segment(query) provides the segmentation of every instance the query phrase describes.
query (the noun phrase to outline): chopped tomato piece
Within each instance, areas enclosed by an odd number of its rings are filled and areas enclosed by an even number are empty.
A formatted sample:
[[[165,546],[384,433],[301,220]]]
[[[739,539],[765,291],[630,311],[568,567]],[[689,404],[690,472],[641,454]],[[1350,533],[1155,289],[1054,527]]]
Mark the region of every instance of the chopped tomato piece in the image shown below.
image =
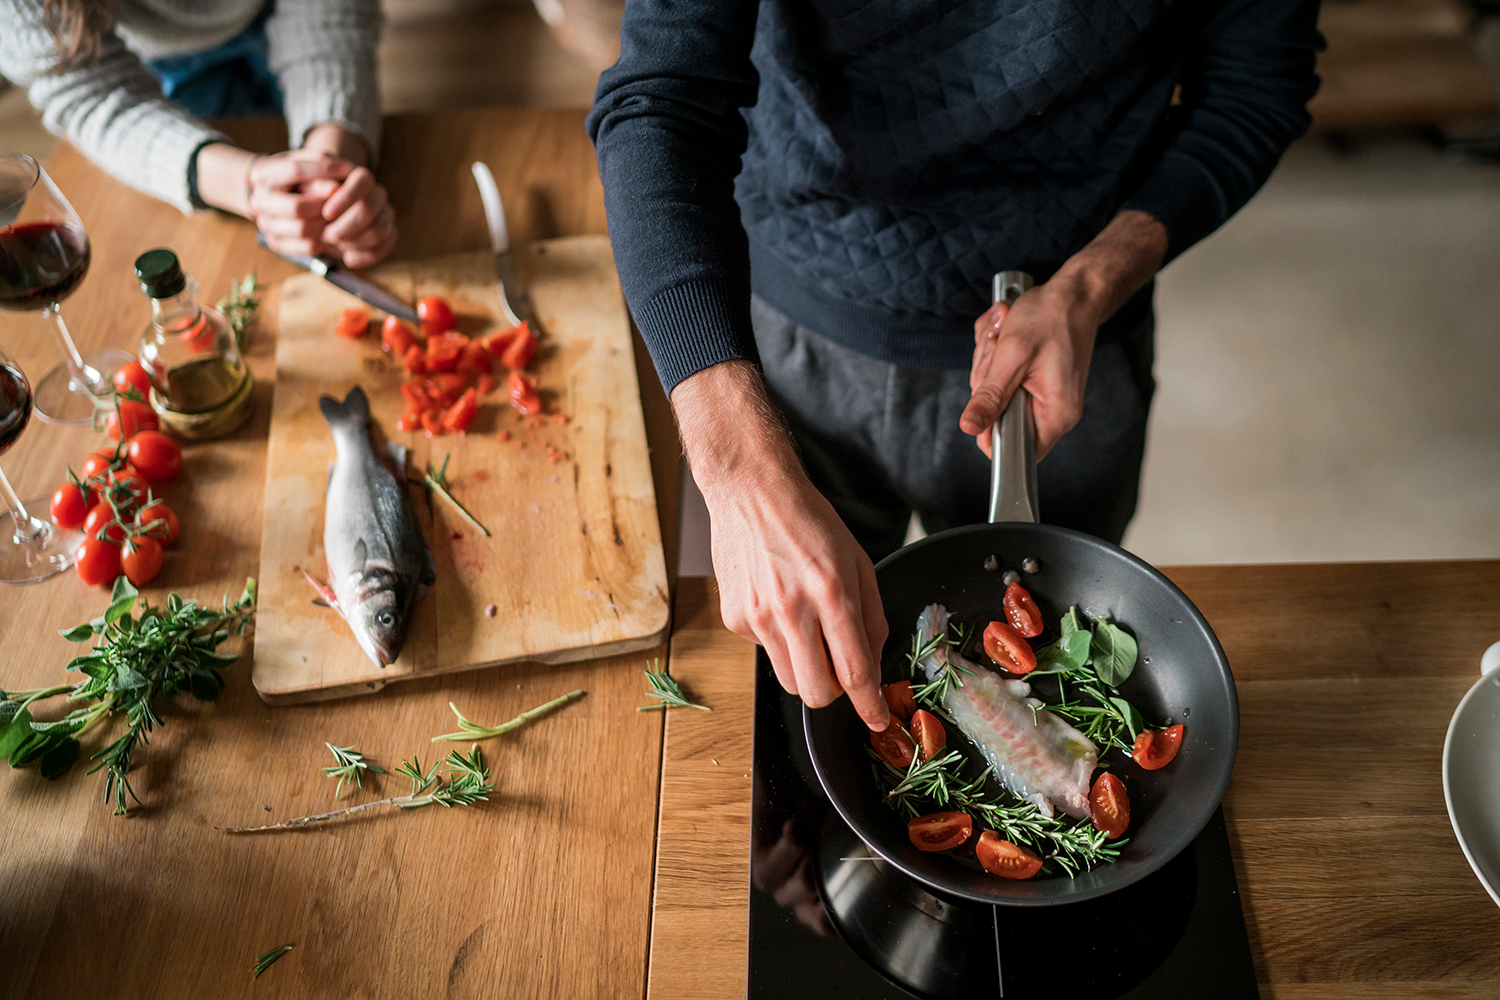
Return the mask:
[[[476,376],[489,375],[492,371],[493,359],[482,343],[474,341],[465,346],[460,357],[456,370],[463,374]]]
[[[1003,669],[1016,674],[1024,674],[1034,670],[1037,664],[1035,655],[1030,646],[1018,631],[1006,622],[992,621],[983,633],[983,644],[986,652],[994,662]]]
[[[426,354],[422,347],[418,345],[414,345],[407,350],[402,362],[402,367],[409,374],[415,375],[427,373]]]
[[[920,851],[933,852],[946,850],[962,845],[972,833],[972,819],[967,813],[954,811],[935,813],[911,819],[908,824],[909,841]]]
[[[426,393],[431,406],[441,409],[445,409],[453,404],[467,387],[467,378],[456,373],[441,373],[425,381]]]
[[[441,421],[441,415],[435,410],[427,410],[422,412],[421,419],[422,425],[428,436],[436,436],[440,435],[444,432]]]
[[[1163,730],[1147,730],[1139,734],[1132,750],[1132,756],[1141,767],[1148,770],[1160,769],[1173,760],[1179,751],[1184,733],[1184,725],[1178,724]]]
[[[417,311],[423,330],[429,338],[453,329],[456,323],[456,317],[450,305],[443,298],[436,296],[428,296],[420,299],[417,305]]]
[[[1011,583],[1006,589],[1003,600],[1003,608],[1005,616],[1020,635],[1027,638],[1039,636],[1043,630],[1043,621],[1041,613],[1028,591],[1018,583]]]
[[[427,345],[427,367],[430,372],[451,372],[456,368],[463,351],[469,342],[468,337],[455,333],[444,333],[429,337]]]
[[[482,336],[479,341],[493,357],[500,357],[521,328],[515,327],[506,330],[498,331]]]
[[[474,388],[468,388],[463,394],[442,416],[442,425],[447,429],[458,432],[464,431],[472,422],[477,411],[477,398]]]
[[[509,378],[508,386],[511,402],[516,409],[525,414],[535,414],[541,412],[541,401],[533,382],[525,376],[518,372],[512,372]]]
[[[349,308],[344,310],[339,314],[336,325],[336,333],[342,337],[352,339],[363,337],[368,330],[370,319],[370,314],[367,310],[360,308]]]
[[[1112,839],[1122,836],[1130,824],[1130,807],[1124,783],[1112,773],[1105,772],[1095,781],[1090,794],[1090,814],[1093,825]]]
[[[418,412],[431,406],[431,402],[426,391],[420,382],[413,380],[401,384],[401,391],[409,410]]]
[[[891,766],[904,771],[911,765],[915,750],[912,739],[898,724],[893,722],[883,732],[871,732],[871,741],[877,755],[885,762]]]
[[[910,682],[906,680],[882,686],[882,694],[892,714],[903,721],[909,719],[917,710],[916,702],[912,692]]]
[[[1021,880],[1030,878],[1040,871],[1043,862],[1040,858],[1023,848],[1009,841],[1003,840],[994,830],[985,830],[980,836],[975,848],[976,859],[987,872],[1000,877]]]
[[[912,715],[909,727],[911,736],[924,762],[932,760],[946,745],[946,732],[941,722],[932,713],[919,709]]]
[[[398,419],[397,424],[398,429],[404,431],[415,431],[423,428],[423,418],[424,410],[408,410]]]
[[[492,375],[486,373],[479,376],[476,382],[476,390],[479,395],[486,395],[494,389],[495,381]]]
[[[416,334],[407,323],[397,316],[388,315],[382,325],[382,348],[396,358],[404,358],[407,352],[416,342]]]
[[[501,354],[501,360],[504,365],[514,371],[523,370],[531,362],[537,347],[537,338],[524,321],[512,333],[512,338]]]

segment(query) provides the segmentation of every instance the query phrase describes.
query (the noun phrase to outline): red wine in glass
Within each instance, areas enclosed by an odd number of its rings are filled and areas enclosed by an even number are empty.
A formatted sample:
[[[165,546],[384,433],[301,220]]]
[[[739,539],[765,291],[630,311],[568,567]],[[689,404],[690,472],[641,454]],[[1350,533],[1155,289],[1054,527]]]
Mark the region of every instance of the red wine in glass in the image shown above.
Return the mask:
[[[64,222],[37,221],[19,224],[0,230],[0,310],[41,310],[69,295],[86,274],[90,261],[90,246],[87,236],[81,229]]]
[[[4,474],[0,470],[0,502],[5,507],[0,516],[0,583],[34,583],[67,569],[82,539],[81,532],[61,529],[48,521],[31,515],[26,507],[45,509],[49,498],[39,497],[23,503],[15,494]],[[0,456],[9,451],[27,425],[33,409],[33,394],[28,380],[11,358],[0,348]]]
[[[4,454],[15,442],[29,420],[32,407],[31,391],[28,383],[20,371],[10,366],[0,365],[0,455]]]

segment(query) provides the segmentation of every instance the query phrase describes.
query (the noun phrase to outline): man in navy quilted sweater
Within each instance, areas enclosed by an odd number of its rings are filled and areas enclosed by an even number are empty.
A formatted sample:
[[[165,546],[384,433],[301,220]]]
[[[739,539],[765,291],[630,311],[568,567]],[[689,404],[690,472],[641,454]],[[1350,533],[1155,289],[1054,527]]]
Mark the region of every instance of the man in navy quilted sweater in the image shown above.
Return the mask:
[[[614,249],[626,295],[676,412],[688,460],[711,513],[714,561],[726,626],[765,645],[783,685],[817,707],[846,692],[872,730],[889,722],[877,681],[886,628],[871,562],[898,548],[913,509],[929,530],[984,520],[988,486],[987,432],[1019,385],[1033,394],[1042,519],[1118,541],[1134,511],[1151,393],[1154,273],[1237,212],[1266,179],[1283,151],[1309,124],[1304,105],[1315,91],[1316,0],[626,0],[620,61],[603,75],[588,124],[597,149]],[[990,305],[991,275],[1007,268],[1031,272],[1038,284],[1008,308]]]

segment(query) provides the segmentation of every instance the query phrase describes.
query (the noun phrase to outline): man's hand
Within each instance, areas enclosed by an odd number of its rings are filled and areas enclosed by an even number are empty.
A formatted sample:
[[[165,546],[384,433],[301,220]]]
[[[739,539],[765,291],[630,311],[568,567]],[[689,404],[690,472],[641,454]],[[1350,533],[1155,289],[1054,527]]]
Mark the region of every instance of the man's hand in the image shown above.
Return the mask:
[[[711,514],[713,559],[720,591],[722,620],[729,629],[765,647],[782,686],[812,707],[824,707],[845,692],[864,722],[877,732],[889,725],[889,712],[880,691],[879,655],[888,632],[871,561],[801,468],[786,433],[767,402],[759,373],[748,362],[727,362],[694,374],[674,388],[672,398],[689,463]]]
[[[979,447],[990,455],[990,428],[1004,411],[1017,387],[1023,386],[1032,394],[1038,461],[1080,420],[1089,366],[1097,328],[1151,278],[1160,267],[1167,248],[1167,232],[1160,222],[1143,212],[1120,212],[1105,230],[1065,264],[1050,280],[1025,293],[1011,305],[997,304],[975,321],[976,347],[970,374],[971,399],[960,419],[961,430],[977,436]]]

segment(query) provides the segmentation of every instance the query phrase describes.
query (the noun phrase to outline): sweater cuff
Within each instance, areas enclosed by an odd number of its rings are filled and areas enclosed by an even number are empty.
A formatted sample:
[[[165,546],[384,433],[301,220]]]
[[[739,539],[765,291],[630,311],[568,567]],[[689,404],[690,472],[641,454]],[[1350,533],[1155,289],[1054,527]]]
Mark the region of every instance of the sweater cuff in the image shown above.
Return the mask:
[[[187,215],[204,206],[201,202],[195,202],[196,185],[194,176],[197,154],[206,145],[216,142],[232,142],[226,135],[201,125],[185,116],[164,115],[152,117],[154,128],[144,140],[139,160],[112,172],[133,186],[172,204]]]
[[[368,65],[334,62],[305,61],[286,68],[279,74],[279,83],[284,96],[284,111],[288,126],[289,146],[294,149],[301,148],[310,129],[323,124],[336,124],[359,136],[365,142],[372,167],[377,160],[381,136],[381,103],[377,76],[373,62]]]
[[[1163,224],[1169,237],[1168,249],[1163,262],[1163,266],[1222,225],[1230,215],[1224,193],[1211,172],[1192,156],[1169,149],[1140,187],[1120,206],[1120,210],[1138,210],[1151,215]]]
[[[677,384],[699,371],[728,360],[759,361],[749,317],[749,290],[740,283],[720,278],[694,279],[666,290],[631,311],[646,343],[664,389],[669,397]]]

